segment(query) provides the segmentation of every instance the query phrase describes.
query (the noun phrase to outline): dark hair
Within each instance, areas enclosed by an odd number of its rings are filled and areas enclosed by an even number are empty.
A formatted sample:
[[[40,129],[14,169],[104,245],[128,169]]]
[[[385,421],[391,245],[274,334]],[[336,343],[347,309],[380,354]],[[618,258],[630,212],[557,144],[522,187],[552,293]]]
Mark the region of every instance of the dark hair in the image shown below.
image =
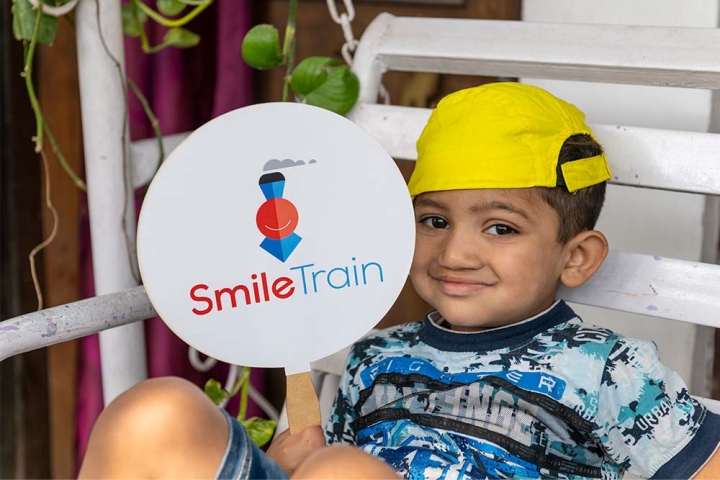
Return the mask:
[[[541,196],[558,214],[560,225],[558,235],[558,241],[564,244],[580,233],[594,228],[600,214],[604,202],[606,189],[606,182],[578,190],[574,193],[570,193],[564,185],[553,188],[539,188]],[[569,137],[562,146],[559,155],[559,165],[569,161],[592,157],[602,153],[602,147],[588,134],[577,134]]]

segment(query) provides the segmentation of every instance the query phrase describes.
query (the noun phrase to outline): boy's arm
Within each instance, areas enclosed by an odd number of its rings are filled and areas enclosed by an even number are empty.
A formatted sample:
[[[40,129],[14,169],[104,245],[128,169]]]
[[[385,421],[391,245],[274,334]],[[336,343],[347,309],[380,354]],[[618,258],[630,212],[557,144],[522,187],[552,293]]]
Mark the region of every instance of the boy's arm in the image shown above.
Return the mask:
[[[713,455],[700,470],[692,478],[700,480],[703,479],[716,479],[720,478],[720,454],[717,449]]]
[[[709,412],[690,395],[681,377],[659,361],[656,346],[650,342],[623,338],[618,340],[608,358],[615,360],[606,363],[598,404],[604,407],[599,409],[597,419],[604,449],[616,463],[634,475],[644,478],[720,478],[720,459],[716,451],[720,437],[720,416]],[[636,405],[632,411],[635,418],[633,423],[624,424],[621,418],[629,418],[623,411],[630,404]]]

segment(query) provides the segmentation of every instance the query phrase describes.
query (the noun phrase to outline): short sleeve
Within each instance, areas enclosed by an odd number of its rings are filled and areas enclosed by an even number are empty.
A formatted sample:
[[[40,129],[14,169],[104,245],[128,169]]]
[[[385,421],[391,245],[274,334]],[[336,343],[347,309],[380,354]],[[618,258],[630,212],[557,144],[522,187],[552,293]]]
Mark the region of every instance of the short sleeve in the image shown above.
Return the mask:
[[[349,372],[353,363],[353,355],[351,354],[341,377],[337,394],[325,430],[326,439],[328,444],[355,444],[355,432],[353,426],[353,422],[355,419],[355,411],[353,397],[357,398],[357,389],[353,387],[352,376]]]
[[[686,447],[698,433],[708,414],[707,409],[691,397],[685,384],[678,374],[660,362],[655,344],[651,342],[629,339],[621,339],[615,345],[607,359],[600,387],[595,432],[607,455],[622,468],[635,475],[645,478],[651,477]],[[706,460],[712,453],[712,448],[709,454],[695,449],[682,459],[689,474],[683,478],[689,478]],[[718,441],[717,433],[713,432],[715,445]]]

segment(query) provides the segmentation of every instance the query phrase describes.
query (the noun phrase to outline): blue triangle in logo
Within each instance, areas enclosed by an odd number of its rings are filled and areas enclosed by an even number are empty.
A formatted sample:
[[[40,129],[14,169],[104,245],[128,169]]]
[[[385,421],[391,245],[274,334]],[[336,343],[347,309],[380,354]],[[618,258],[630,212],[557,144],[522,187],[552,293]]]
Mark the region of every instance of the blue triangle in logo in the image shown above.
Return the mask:
[[[260,247],[284,263],[295,249],[301,240],[300,236],[294,233],[291,234],[291,235],[283,239],[278,240],[276,239],[265,238],[260,245]]]

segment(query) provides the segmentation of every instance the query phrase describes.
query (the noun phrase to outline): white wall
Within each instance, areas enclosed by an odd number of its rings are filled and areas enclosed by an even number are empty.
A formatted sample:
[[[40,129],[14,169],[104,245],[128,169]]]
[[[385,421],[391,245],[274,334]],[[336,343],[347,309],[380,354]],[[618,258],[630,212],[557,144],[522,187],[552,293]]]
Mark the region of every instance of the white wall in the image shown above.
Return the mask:
[[[609,186],[606,205],[598,226],[607,236],[612,248],[622,250],[693,260],[702,260],[704,233],[702,228],[706,199],[702,196],[664,192],[653,192],[619,186]],[[711,113],[711,91],[698,90],[523,79],[523,81],[543,87],[576,105],[585,112],[589,123],[637,126],[701,132],[708,131]],[[522,15],[524,21],[614,24],[658,25],[715,28],[718,22],[718,0],[570,0],[523,0]],[[662,360],[680,373],[690,385],[694,394],[708,395],[708,360],[711,350],[712,330],[654,318],[620,313],[576,305],[577,312],[588,322],[603,325],[629,336],[654,340],[658,344]],[[694,358],[694,348],[701,353]]]

